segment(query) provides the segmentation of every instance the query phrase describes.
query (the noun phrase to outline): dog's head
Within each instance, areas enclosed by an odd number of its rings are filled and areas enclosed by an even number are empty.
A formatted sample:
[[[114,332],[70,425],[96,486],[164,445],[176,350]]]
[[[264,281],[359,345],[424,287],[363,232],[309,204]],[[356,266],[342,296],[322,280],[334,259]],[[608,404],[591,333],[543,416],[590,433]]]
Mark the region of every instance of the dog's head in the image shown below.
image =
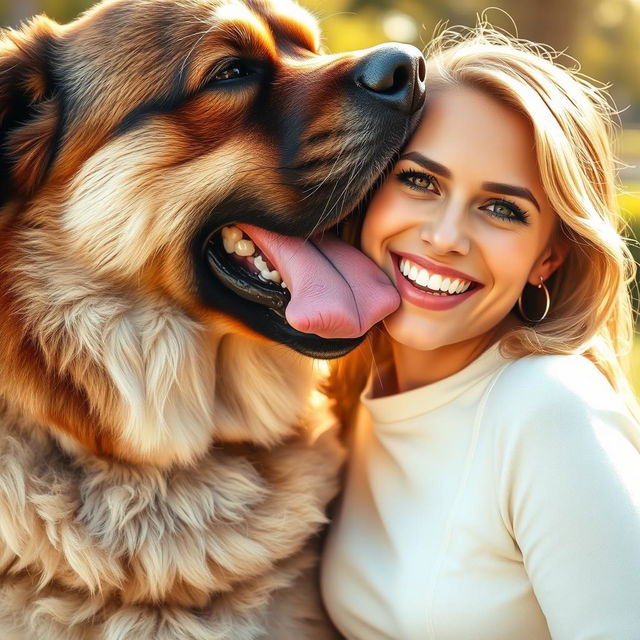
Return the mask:
[[[102,364],[118,387],[131,377],[130,351],[154,348],[139,336],[141,329],[179,312],[195,331],[213,326],[281,343],[309,356],[334,357],[353,349],[367,329],[397,303],[384,276],[359,254],[325,233],[359,203],[399,150],[414,125],[424,96],[424,63],[417,50],[401,45],[385,45],[364,51],[330,56],[321,54],[316,23],[302,8],[286,0],[109,0],[64,27],[42,17],[0,37],[0,264],[0,305],[11,312],[1,328],[9,336],[20,330],[22,358],[43,359],[43,369],[69,372],[84,353]],[[62,395],[77,394],[88,410],[106,414],[109,398],[96,399],[101,380],[77,382],[89,369],[85,363]],[[130,321],[127,332],[118,323],[118,348],[105,348],[114,317]],[[185,357],[177,344],[174,362]],[[254,248],[262,257],[248,259]]]
[[[316,25],[307,12],[287,1],[152,0],[104,3],[65,29],[43,19],[5,38],[1,55],[2,189],[6,219],[18,199],[58,200],[55,212],[49,207],[42,222],[56,227],[65,251],[77,255],[96,276],[126,284],[145,277],[195,316],[217,311],[263,335],[308,354],[328,357],[348,351],[378,316],[355,326],[338,315],[348,312],[340,305],[340,274],[322,264],[336,261],[330,247],[319,247],[318,233],[334,225],[361,199],[402,144],[422,102],[424,69],[418,52],[402,45],[387,45],[347,55],[321,56]],[[258,267],[240,258],[221,235],[224,227],[232,237],[250,239],[265,259]],[[282,235],[313,239],[308,243],[289,241]],[[368,312],[356,301],[353,316]],[[276,234],[263,234],[242,224],[263,228]],[[323,306],[324,319],[313,308]],[[242,254],[252,249],[245,241]]]

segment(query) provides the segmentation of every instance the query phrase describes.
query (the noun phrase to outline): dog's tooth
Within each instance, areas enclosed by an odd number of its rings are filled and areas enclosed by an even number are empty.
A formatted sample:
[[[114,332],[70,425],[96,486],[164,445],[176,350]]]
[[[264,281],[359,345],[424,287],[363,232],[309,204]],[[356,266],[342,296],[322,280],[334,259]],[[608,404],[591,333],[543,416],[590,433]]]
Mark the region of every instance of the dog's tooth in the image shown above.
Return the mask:
[[[254,243],[250,240],[246,239],[242,239],[235,242],[234,249],[235,253],[241,256],[247,257],[252,255],[255,251],[255,247]]]
[[[223,243],[225,251],[230,254],[235,252],[235,246],[236,242],[242,239],[243,235],[242,231],[239,228],[231,226],[233,227],[223,227],[222,232]]]
[[[277,284],[281,283],[281,276],[277,270],[270,271],[266,269],[261,271],[261,274],[264,279],[272,281]]]
[[[283,280],[281,283],[281,287],[285,289],[287,289],[287,286],[285,282]]]
[[[255,266],[261,271],[268,270],[267,264],[264,260],[262,254],[257,254],[259,255],[255,256],[253,261]]]
[[[239,240],[243,238],[243,232],[239,228],[234,226],[228,227],[223,227],[222,232],[223,237],[228,238],[234,242],[234,243]]]

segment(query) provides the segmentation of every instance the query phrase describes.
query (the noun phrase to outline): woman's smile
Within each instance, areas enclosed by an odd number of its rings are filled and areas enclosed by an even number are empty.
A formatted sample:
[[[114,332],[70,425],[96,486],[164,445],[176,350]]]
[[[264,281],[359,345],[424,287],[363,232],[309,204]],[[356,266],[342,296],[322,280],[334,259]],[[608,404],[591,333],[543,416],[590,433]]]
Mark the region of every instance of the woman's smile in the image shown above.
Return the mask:
[[[441,310],[450,309],[467,300],[482,288],[481,284],[474,281],[469,277],[450,268],[440,267],[420,256],[397,254],[392,253],[394,269],[394,279],[403,299],[415,305],[426,309]],[[428,269],[425,264],[430,264]]]

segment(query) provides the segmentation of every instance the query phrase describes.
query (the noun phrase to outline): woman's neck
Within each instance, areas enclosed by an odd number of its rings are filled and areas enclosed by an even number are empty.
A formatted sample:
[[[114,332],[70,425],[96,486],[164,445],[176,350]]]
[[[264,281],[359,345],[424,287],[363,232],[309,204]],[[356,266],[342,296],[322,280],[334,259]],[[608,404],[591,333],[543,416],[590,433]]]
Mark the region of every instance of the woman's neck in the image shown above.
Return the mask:
[[[514,317],[508,316],[505,320],[489,332],[468,340],[446,345],[430,350],[418,350],[398,342],[390,338],[393,355],[393,362],[391,370],[385,380],[383,388],[377,395],[388,395],[404,392],[436,382],[448,377],[460,371],[476,359],[509,331],[520,324]]]

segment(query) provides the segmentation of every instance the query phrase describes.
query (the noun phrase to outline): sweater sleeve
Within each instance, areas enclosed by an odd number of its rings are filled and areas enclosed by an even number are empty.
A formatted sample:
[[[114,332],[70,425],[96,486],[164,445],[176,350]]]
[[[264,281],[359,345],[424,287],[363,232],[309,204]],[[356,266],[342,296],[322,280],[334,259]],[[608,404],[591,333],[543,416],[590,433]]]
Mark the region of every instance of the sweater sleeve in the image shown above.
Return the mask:
[[[580,356],[542,356],[522,359],[506,369],[492,391],[489,414],[497,426],[495,433],[496,483],[502,517],[522,555],[525,568],[554,640],[638,640],[640,636],[640,454],[637,447],[639,427],[605,378],[591,362]]]

